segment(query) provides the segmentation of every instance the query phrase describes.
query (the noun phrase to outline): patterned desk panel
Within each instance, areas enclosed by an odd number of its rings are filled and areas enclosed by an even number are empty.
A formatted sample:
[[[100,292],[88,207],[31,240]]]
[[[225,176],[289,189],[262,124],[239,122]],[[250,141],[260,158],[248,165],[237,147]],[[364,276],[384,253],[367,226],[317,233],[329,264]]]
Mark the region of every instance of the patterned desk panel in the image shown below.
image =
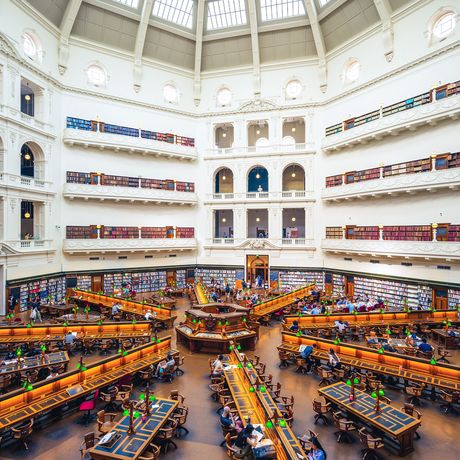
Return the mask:
[[[33,357],[25,357],[23,361],[21,361],[21,365],[18,366],[17,359],[13,362],[0,366],[0,375],[4,375],[12,373],[24,371],[35,368],[46,367],[56,365],[60,365],[68,362],[69,358],[66,352],[58,352],[54,353],[46,354],[43,359],[41,355]]]
[[[133,460],[137,459],[153,440],[157,433],[177,406],[179,402],[165,399],[157,399],[154,403],[160,406],[152,410],[152,413],[144,423],[141,416],[134,421],[135,434],[131,435],[126,434],[129,427],[129,416],[125,416],[117,424],[113,430],[120,432],[121,436],[111,447],[97,445],[89,450],[93,459],[106,459]]]
[[[420,421],[391,406],[391,405],[380,402],[381,411],[377,413],[374,409],[376,400],[368,394],[356,389],[355,390],[355,401],[349,401],[350,387],[343,382],[339,382],[332,385],[321,388],[317,391],[328,400],[364,420],[370,423],[393,437],[399,437],[407,431],[415,430],[420,424]]]

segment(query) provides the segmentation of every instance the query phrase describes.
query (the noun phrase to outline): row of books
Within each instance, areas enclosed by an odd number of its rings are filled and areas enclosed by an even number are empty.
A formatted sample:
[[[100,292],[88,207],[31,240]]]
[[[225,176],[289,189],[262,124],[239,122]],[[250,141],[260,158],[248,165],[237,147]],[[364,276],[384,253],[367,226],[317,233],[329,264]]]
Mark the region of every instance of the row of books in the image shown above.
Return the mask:
[[[42,299],[47,299],[52,300],[55,302],[60,302],[65,298],[66,290],[66,279],[63,275],[62,277],[56,277],[45,279],[36,280],[26,283],[22,283],[19,287],[19,307],[20,311],[26,311],[28,308],[29,302],[38,295]]]
[[[448,304],[449,308],[456,308],[460,307],[460,290],[452,289],[448,289]]]
[[[83,275],[79,274],[81,275],[77,275],[77,288],[83,290],[91,290],[92,288],[92,277],[89,275]]]
[[[210,286],[214,283],[218,283],[222,286],[224,286],[228,283],[230,286],[234,286],[236,279],[236,270],[234,269],[203,268],[197,268],[195,271],[195,277],[202,280],[205,285]]]
[[[146,188],[188,192],[195,192],[195,184],[190,182],[176,181],[169,179],[162,180],[158,179],[112,175],[91,172],[91,173],[78,172],[72,171],[67,171],[66,176],[67,183],[74,183],[111,186],[119,186],[137,188]]]
[[[124,286],[131,285],[132,289],[137,292],[152,292],[164,289],[166,286],[166,271],[151,271],[153,272],[117,273],[110,273],[104,274],[104,279],[103,284],[105,293],[109,295],[113,294],[115,290],[119,290]]]
[[[395,241],[395,240],[416,241],[432,241],[432,230],[431,225],[424,225],[422,226],[384,226],[383,231],[383,239]]]
[[[66,239],[94,239],[98,238],[111,239],[164,238],[194,238],[194,227],[154,227],[116,226],[93,225],[89,226],[66,226]]]
[[[125,136],[136,137],[174,144],[189,147],[195,147],[195,139],[183,136],[179,136],[171,133],[162,133],[156,132],[118,125],[110,124],[104,122],[92,120],[88,120],[67,116],[66,128],[90,131],[99,131],[99,132]]]
[[[326,239],[342,239],[343,235],[343,232],[342,227],[326,227]]]
[[[324,272],[315,272],[296,270],[279,270],[279,285],[281,289],[286,288],[296,289],[309,284],[315,283],[318,290],[319,289],[324,289]]]
[[[346,280],[344,275],[332,273],[333,288],[332,293],[335,296],[340,297],[344,295],[345,293],[345,284]]]
[[[429,90],[416,96],[411,97],[399,102],[386,106],[363,115],[354,117],[343,122],[343,129],[349,129],[364,124],[379,118],[388,116],[426,104],[432,103],[434,94],[434,100],[436,100],[458,94],[460,82],[456,81],[438,87],[433,90]],[[341,123],[336,124],[328,127],[326,127],[326,136],[329,136],[341,131]]]
[[[431,157],[383,166],[382,177],[388,177],[425,172],[432,170],[433,163]],[[378,179],[380,178],[380,168],[376,167],[370,169],[348,172],[344,174],[329,176],[325,178],[325,182],[326,188],[334,187],[352,183]],[[460,167],[460,151],[453,153],[445,153],[436,155],[434,165],[436,170],[439,170]]]
[[[379,240],[379,226],[347,226],[346,231],[346,239],[372,240]]]

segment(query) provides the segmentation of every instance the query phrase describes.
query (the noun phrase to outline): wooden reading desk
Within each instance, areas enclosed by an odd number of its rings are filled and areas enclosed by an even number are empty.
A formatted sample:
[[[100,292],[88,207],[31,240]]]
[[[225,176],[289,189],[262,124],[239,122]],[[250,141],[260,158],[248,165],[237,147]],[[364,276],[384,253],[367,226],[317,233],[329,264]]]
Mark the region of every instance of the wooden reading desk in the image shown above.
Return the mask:
[[[282,344],[278,346],[278,350],[282,350],[300,356],[299,347],[303,345],[309,345],[316,344],[316,348],[313,353],[313,358],[322,361],[328,361],[328,351],[331,347],[340,358],[343,365],[368,371],[378,374],[391,376],[395,378],[414,382],[432,387],[432,397],[434,397],[436,388],[441,388],[445,390],[451,390],[460,391],[460,367],[442,363],[433,364],[425,359],[393,353],[386,351],[382,354],[377,350],[363,346],[346,343],[335,344],[334,341],[311,336],[298,336],[294,333],[282,332]]]
[[[380,402],[380,411],[376,412],[375,408],[376,400],[370,395],[355,388],[355,399],[350,402],[350,387],[343,382],[338,382],[331,385],[318,389],[319,393],[334,406],[346,412],[353,419],[357,419],[367,425],[371,426],[384,436],[385,439],[396,440],[398,445],[398,452],[399,456],[405,456],[414,450],[413,443],[414,433],[419,427],[421,423],[419,419],[414,418],[386,403]]]
[[[360,326],[402,326],[416,323],[421,324],[440,324],[446,320],[452,322],[458,322],[458,314],[457,310],[443,310],[439,311],[424,311],[372,313],[367,312],[352,314],[343,314],[343,313],[327,315],[322,314],[318,315],[304,314],[298,315],[286,315],[284,319],[284,324],[287,329],[292,325],[293,321],[297,321],[299,325],[300,329],[318,329],[335,328],[335,322],[340,320],[346,323],[351,327]]]
[[[206,290],[200,281],[195,284],[194,288],[196,299],[197,297],[198,304],[205,304],[209,303],[208,296],[207,298]]]
[[[88,302],[95,305],[102,305],[107,308],[112,308],[115,303],[119,304],[121,311],[132,315],[144,317],[147,312],[151,310],[152,314],[156,313],[156,319],[157,319],[165,323],[168,328],[172,326],[177,316],[173,316],[171,308],[134,301],[121,298],[74,289],[74,293],[72,297],[77,300]]]
[[[130,416],[123,417],[115,426],[112,431],[116,431],[120,435],[114,443],[108,446],[97,444],[88,451],[93,460],[105,460],[109,459],[126,460],[136,460],[151,443],[160,429],[166,422],[178,405],[178,401],[160,398],[156,399],[150,415],[144,422],[140,416],[134,420],[134,425],[135,433],[131,435],[127,433],[130,423]]]
[[[262,424],[265,428],[265,436],[273,441],[277,454],[277,460],[300,460],[308,458],[291,429],[284,419],[276,404],[273,400],[268,391],[263,391],[264,387],[257,373],[252,367],[248,369],[246,360],[242,354],[235,348],[233,348],[230,355],[227,363],[237,367],[224,371],[224,375],[241,419],[245,424],[248,416],[252,424]],[[265,426],[268,420],[272,421],[273,427],[269,428]],[[250,388],[254,388],[254,392],[250,392]]]
[[[56,321],[63,323],[67,322],[68,323],[96,323],[101,320],[101,315],[89,314],[87,315],[83,313],[78,313],[76,314],[70,313],[63,315],[56,318]]]
[[[11,345],[18,343],[45,342],[59,342],[63,340],[65,335],[69,332],[77,333],[77,338],[100,339],[115,339],[142,338],[147,341],[151,336],[151,326],[149,322],[139,322],[135,324],[128,322],[105,322],[100,325],[94,324],[74,324],[66,326],[62,325],[43,325],[27,327],[26,326],[12,327],[0,327],[0,347]]]
[[[45,367],[50,367],[64,365],[66,371],[69,360],[67,352],[62,351],[31,357],[22,357],[19,366],[17,359],[10,360],[0,366],[0,376],[37,369]]]
[[[176,350],[171,350],[171,337],[169,336],[158,340],[132,349],[121,355],[116,355],[88,365],[86,370],[82,371],[75,369],[59,376],[59,378],[38,383],[29,391],[21,389],[0,396],[0,431],[22,422],[39,416],[63,405],[68,405],[72,401],[119,380],[126,375],[135,373],[163,360],[169,351],[177,355]]]
[[[269,315],[286,307],[292,304],[298,298],[302,298],[305,296],[309,297],[315,287],[314,283],[309,285],[298,289],[281,295],[273,299],[262,302],[257,304],[252,307],[252,316],[256,318],[260,318],[264,316]]]
[[[447,349],[457,349],[460,345],[460,330],[456,330],[450,329],[449,330],[443,329],[434,329],[431,331],[433,340],[436,340],[437,344],[442,346]],[[452,331],[455,331],[453,336],[448,333]]]

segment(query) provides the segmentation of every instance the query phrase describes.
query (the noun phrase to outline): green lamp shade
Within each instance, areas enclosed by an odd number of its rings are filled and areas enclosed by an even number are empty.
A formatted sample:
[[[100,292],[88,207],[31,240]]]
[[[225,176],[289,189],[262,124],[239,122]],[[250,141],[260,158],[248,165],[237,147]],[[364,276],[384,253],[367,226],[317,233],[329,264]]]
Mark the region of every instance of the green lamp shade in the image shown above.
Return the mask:
[[[430,360],[430,364],[435,365],[437,364],[437,362],[435,358],[434,357]]]
[[[28,384],[26,389],[27,391],[31,391],[33,388],[34,387],[30,384]]]
[[[231,351],[233,350],[233,346],[231,344],[229,347],[230,352]]]
[[[384,348],[383,347],[379,349],[378,352],[379,354],[383,354],[384,352]]]
[[[301,336],[301,332],[299,330],[296,334],[297,337],[300,337]]]
[[[247,363],[247,368],[250,368],[248,369],[252,368],[252,363],[250,362]]]
[[[121,348],[119,349],[118,350],[118,354],[121,354],[123,350]]]
[[[241,345],[238,345],[237,348],[237,350],[241,350]]]
[[[360,382],[360,381],[356,376],[354,379],[354,383],[357,384],[361,383]]]
[[[144,399],[145,401],[145,394],[140,394],[139,396],[139,400],[143,401]]]
[[[286,421],[284,419],[280,419],[282,420],[279,420],[279,426],[282,427],[286,427]]]
[[[140,413],[137,411],[136,410],[133,414],[134,419],[135,418],[139,418],[140,417]]]
[[[249,389],[250,392],[254,392],[255,391],[254,387],[251,386]]]
[[[350,386],[351,386],[351,382],[352,383],[350,379],[349,378],[346,382],[347,385]]]
[[[377,394],[374,390],[371,394],[372,399],[373,398],[376,398],[377,396]]]
[[[266,387],[264,386],[260,386],[260,392],[264,393],[265,391],[266,393]]]
[[[242,363],[238,363],[237,367],[240,368],[242,368],[242,366],[243,368]]]
[[[380,397],[381,396],[385,396],[383,395],[385,394],[383,389],[379,389],[378,393]]]
[[[273,428],[273,424],[269,419],[266,423],[266,427],[269,428]]]

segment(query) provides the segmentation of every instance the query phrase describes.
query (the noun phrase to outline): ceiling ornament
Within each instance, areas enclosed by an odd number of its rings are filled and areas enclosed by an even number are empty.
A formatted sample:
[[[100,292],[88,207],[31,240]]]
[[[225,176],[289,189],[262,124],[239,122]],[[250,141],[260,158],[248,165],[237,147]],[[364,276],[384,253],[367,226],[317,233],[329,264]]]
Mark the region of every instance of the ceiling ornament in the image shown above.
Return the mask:
[[[269,100],[265,99],[255,99],[245,103],[240,106],[238,110],[240,112],[253,112],[273,110],[277,110],[279,107],[275,104]]]

